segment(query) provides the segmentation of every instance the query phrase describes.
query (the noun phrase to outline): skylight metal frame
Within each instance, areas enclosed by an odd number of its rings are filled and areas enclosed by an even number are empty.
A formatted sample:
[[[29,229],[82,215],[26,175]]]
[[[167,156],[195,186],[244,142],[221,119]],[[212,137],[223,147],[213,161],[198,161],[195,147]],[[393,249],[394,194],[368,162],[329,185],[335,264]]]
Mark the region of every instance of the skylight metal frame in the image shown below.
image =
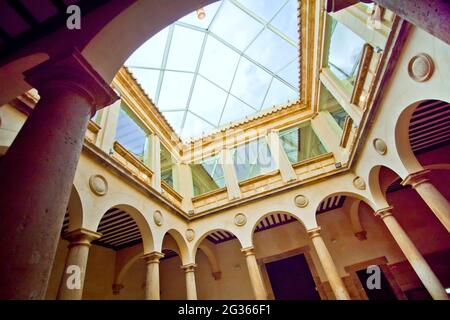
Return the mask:
[[[293,40],[271,24],[277,18],[280,13],[292,0],[286,0],[268,21],[267,21],[241,3],[236,0],[223,0],[219,6],[208,26],[204,28],[180,21],[177,21],[169,26],[164,52],[161,63],[160,68],[129,65],[130,70],[137,69],[159,71],[158,81],[154,101],[158,106],[166,71],[171,72],[184,73],[193,75],[192,81],[185,107],[184,109],[178,108],[164,110],[161,112],[184,112],[179,129],[181,134],[184,130],[188,113],[192,114],[214,128],[220,127],[228,101],[231,96],[256,112],[260,112],[263,108],[273,84],[274,78],[290,89],[300,94],[301,88],[293,85],[281,77],[279,73],[284,71],[290,65],[298,60],[298,56],[289,61],[281,67],[275,72],[269,69],[265,66],[249,56],[246,52],[265,30],[269,30],[295,48],[299,50],[299,39]],[[261,25],[261,29],[242,51],[231,44],[220,37],[211,30],[218,17],[221,13],[226,2],[228,2],[256,21]],[[239,56],[229,88],[225,88],[200,73],[200,69],[209,36],[233,51]],[[203,33],[203,39],[199,55],[196,64],[195,71],[189,71],[173,69],[167,69],[167,65],[173,38],[174,32],[176,26]],[[251,105],[231,92],[243,57],[245,59],[269,75],[270,79],[263,99],[259,107]],[[226,94],[226,98],[221,108],[218,123],[213,123],[195,112],[191,110],[191,103],[197,81],[199,76],[221,90]]]

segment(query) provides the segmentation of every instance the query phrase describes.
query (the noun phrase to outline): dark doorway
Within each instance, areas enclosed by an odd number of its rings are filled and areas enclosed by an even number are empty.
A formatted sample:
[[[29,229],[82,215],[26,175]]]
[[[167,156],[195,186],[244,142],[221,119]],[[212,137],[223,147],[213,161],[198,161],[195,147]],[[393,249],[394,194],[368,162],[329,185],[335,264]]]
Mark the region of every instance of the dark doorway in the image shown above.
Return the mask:
[[[320,296],[316,290],[316,286],[304,255],[302,254],[265,264],[266,268],[270,280],[274,295],[276,300],[320,300]]]
[[[367,295],[369,300],[398,300],[387,279],[382,271],[380,273],[381,278],[380,285],[380,289],[369,289],[367,286],[367,280],[372,274],[370,271],[369,274],[365,268],[356,272],[359,279]]]

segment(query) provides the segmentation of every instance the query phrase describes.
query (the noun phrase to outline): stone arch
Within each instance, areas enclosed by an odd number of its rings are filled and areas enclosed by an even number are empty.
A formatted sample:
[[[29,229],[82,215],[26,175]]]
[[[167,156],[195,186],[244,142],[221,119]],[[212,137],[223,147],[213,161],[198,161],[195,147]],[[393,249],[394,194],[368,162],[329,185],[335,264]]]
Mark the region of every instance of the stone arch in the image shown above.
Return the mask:
[[[0,75],[7,77],[8,81],[2,81],[2,85],[0,87],[0,106],[8,102],[17,97],[18,95],[31,89],[31,86],[26,83],[23,79],[23,72],[49,59],[49,54],[41,52],[36,53],[32,54],[21,57],[1,67],[0,68]]]
[[[411,120],[415,111],[422,103],[433,100],[438,101],[447,102],[446,100],[438,99],[422,99],[411,104],[402,110],[398,117],[394,127],[395,145],[397,151],[400,159],[407,171],[410,173],[416,172],[422,170],[423,168],[412,149],[410,138],[410,126]],[[405,176],[400,176],[403,178]]]
[[[178,251],[175,250],[179,256],[181,260],[183,265],[188,264],[189,262],[189,253],[187,244],[184,237],[183,236],[178,230],[174,229],[169,229],[164,235],[162,238],[163,240],[161,244],[161,248],[157,248],[157,251],[162,251],[163,247],[164,239],[168,234],[175,240]]]
[[[325,200],[331,197],[340,195],[343,196],[354,198],[366,203],[371,209],[375,211],[381,208],[383,208],[383,204],[382,203],[380,208],[380,203],[376,203],[368,198],[364,195],[358,193],[347,191],[337,191],[332,193],[331,193],[322,198],[321,200],[316,206],[315,212],[317,212],[319,208],[321,203]]]
[[[95,230],[97,230],[101,223],[102,219],[107,211],[113,208],[116,208],[125,212],[132,218],[137,225],[139,229],[140,235],[142,239],[143,249],[143,254],[149,253],[154,251],[155,245],[154,247],[154,242],[153,233],[148,222],[145,217],[143,213],[132,205],[124,204],[117,204],[119,205],[110,206],[108,210],[104,210],[102,215],[95,225]]]
[[[230,230],[222,228],[216,228],[204,232],[204,233],[199,236],[197,240],[192,247],[191,257],[192,261],[190,262],[195,263],[195,259],[197,251],[199,248],[202,242],[205,240],[208,235],[214,232],[219,231],[225,231],[235,236],[239,243],[241,247],[243,247],[243,243],[241,239],[236,235],[236,233]]]
[[[279,215],[277,214],[285,215],[293,219],[294,220],[290,219],[287,223],[293,221],[291,222],[297,221],[299,222],[306,231],[306,227],[303,221],[297,216],[287,211],[270,211],[261,216],[253,225],[251,230],[251,234],[252,240],[254,235],[259,224],[267,217],[274,215]],[[285,217],[282,217],[282,218],[278,218],[279,220],[283,218]]]
[[[67,213],[69,220],[69,224],[67,232],[69,231],[81,228],[83,225],[83,216],[84,218],[83,204],[79,193],[76,186],[73,184],[72,188],[67,209]]]

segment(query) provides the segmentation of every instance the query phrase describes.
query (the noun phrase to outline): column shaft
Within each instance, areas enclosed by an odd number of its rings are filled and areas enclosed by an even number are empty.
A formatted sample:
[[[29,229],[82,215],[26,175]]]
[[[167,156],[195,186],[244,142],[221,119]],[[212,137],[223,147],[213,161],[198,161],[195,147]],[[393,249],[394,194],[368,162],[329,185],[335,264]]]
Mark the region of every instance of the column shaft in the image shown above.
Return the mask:
[[[446,198],[441,194],[429,180],[424,181],[424,182],[417,184],[414,188],[444,226],[449,233],[450,231],[450,205]]]
[[[256,258],[253,247],[251,247],[242,249],[242,251],[245,255],[251,283],[254,295],[256,300],[267,300],[268,295],[267,294],[260,271]]]
[[[380,216],[383,221],[398,245],[425,287],[433,298],[437,300],[448,300],[448,297],[442,285],[426,261],[415,246],[406,233],[392,214],[391,210],[392,208],[377,211],[376,215]]]
[[[147,255],[144,255],[144,259],[145,259],[147,263],[146,284],[146,300],[160,300],[160,282],[159,267],[160,259],[165,255],[159,252],[153,252]]]
[[[28,72],[25,79],[38,90],[41,98],[0,164],[0,221],[0,240],[2,244],[0,251],[0,258],[3,262],[0,267],[0,299],[44,299],[63,221],[70,195],[76,168],[78,163],[88,122],[96,107],[110,104],[117,98],[112,90],[88,64],[78,52],[67,57],[50,60]]]
[[[184,269],[186,278],[186,280],[187,300],[197,300],[197,293],[195,275],[195,271],[196,265],[194,264],[188,264],[190,265],[182,266],[182,269]]]
[[[350,297],[346,288],[341,278],[330,254],[320,234],[320,228],[316,228],[308,231],[309,233],[318,256],[321,264],[329,282],[332,290],[337,300],[350,300]]]

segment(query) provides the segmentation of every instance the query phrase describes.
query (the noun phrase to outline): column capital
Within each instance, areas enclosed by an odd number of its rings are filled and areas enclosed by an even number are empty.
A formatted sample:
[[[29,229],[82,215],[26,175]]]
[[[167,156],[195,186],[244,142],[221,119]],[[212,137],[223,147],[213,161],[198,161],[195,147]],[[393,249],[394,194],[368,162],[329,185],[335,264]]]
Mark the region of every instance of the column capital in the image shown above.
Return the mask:
[[[156,251],[153,251],[153,252],[146,254],[145,253],[142,257],[148,265],[149,264],[156,263],[160,263],[160,259],[162,259],[165,255],[164,253]]]
[[[95,111],[111,104],[119,98],[115,91],[111,87],[83,56],[79,50],[75,48],[70,51],[54,57],[24,72],[25,81],[38,90],[42,97],[42,91],[47,91],[51,90],[57,94],[61,94],[56,88],[64,88],[76,91],[87,99]]]
[[[182,269],[187,273],[191,272],[195,272],[196,267],[197,269],[197,264],[193,263],[189,263],[191,264],[182,265],[181,268]]]
[[[244,248],[243,249],[242,247],[241,252],[243,252],[246,257],[249,256],[253,255],[254,257],[255,253],[255,248],[252,246]]]
[[[392,206],[391,206],[377,210],[374,214],[376,217],[380,217],[383,221],[384,218],[394,215],[393,214],[392,210],[395,208]]]
[[[83,245],[90,246],[91,242],[100,238],[102,235],[101,233],[95,232],[84,228],[80,228],[66,233],[62,235],[63,239],[67,240],[70,242],[69,247],[70,248],[74,246],[81,245]]]
[[[415,188],[422,183],[430,181],[429,180],[427,177],[427,176],[430,172],[430,170],[423,170],[415,173],[413,173],[408,175],[401,183],[403,186],[407,185],[411,185],[413,189],[414,188]]]
[[[311,239],[318,237],[320,237],[321,229],[321,227],[316,227],[318,228],[312,228],[314,229],[307,230],[307,234],[309,235]]]

